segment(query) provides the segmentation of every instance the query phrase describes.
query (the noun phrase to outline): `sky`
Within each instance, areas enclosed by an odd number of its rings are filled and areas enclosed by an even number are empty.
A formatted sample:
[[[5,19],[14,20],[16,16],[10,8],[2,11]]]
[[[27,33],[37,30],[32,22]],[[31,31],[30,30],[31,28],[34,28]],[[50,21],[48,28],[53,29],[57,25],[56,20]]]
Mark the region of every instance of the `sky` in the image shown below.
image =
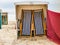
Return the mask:
[[[60,12],[60,0],[0,0],[0,9],[2,9],[2,12],[8,12],[8,21],[16,21],[15,8],[14,2],[15,4],[15,2],[19,2],[30,1],[43,1],[48,2],[48,9],[56,12]]]

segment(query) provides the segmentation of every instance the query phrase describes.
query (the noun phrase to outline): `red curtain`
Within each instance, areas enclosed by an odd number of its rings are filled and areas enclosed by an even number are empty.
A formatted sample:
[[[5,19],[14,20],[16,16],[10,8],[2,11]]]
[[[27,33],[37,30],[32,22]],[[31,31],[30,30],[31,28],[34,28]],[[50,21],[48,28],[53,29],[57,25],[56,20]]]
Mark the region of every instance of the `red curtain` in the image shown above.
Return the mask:
[[[55,12],[48,10],[47,13],[47,37],[52,40],[56,42],[56,43],[60,43],[60,13]]]

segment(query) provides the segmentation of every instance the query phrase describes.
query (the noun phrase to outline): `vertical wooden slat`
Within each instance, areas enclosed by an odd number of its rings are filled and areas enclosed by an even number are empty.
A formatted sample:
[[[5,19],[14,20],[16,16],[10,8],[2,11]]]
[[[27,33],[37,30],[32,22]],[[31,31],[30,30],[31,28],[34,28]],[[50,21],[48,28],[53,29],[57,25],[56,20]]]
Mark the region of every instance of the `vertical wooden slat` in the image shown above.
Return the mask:
[[[22,35],[23,23],[23,15],[24,13],[22,9],[21,12],[22,10],[21,14],[20,23],[20,37]]]
[[[31,27],[31,37],[32,35],[32,31],[34,31],[34,37],[35,35],[35,30],[34,19],[34,10],[31,11],[32,15]]]
[[[44,16],[44,12],[42,8],[42,20],[44,32],[44,36],[45,34],[45,30],[46,26],[45,28],[46,24],[45,26]]]

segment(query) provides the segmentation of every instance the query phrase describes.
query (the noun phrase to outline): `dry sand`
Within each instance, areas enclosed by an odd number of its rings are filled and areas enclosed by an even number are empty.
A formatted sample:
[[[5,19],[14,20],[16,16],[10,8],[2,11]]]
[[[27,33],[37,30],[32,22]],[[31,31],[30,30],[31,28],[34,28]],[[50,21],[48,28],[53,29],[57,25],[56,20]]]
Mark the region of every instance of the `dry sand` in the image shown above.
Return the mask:
[[[17,30],[15,29],[16,23],[17,22],[10,22],[12,23],[8,22],[11,24],[6,25],[2,25],[2,29],[0,29],[0,45],[57,45],[57,44],[51,41],[45,36],[39,37],[40,36],[30,37],[24,37],[24,36],[19,38],[18,40],[17,37]]]

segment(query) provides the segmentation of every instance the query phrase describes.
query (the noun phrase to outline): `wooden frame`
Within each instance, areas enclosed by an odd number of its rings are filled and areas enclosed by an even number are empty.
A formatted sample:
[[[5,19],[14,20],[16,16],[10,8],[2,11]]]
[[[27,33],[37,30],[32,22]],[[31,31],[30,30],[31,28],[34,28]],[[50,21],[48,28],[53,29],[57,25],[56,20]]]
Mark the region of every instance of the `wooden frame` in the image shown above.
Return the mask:
[[[16,19],[20,19],[21,21],[21,15],[23,15],[22,9],[23,10],[36,10],[43,9],[42,19],[42,23],[44,31],[44,36],[45,34],[46,27],[45,26],[46,24],[44,20],[44,16],[45,18],[47,14],[47,7],[48,9],[47,4],[40,4],[38,5],[16,5]],[[20,30],[20,37],[22,34],[22,22],[20,25],[21,30],[20,28],[21,32]],[[32,36],[32,31],[31,34],[30,36]],[[35,34],[34,33],[34,35],[35,35]]]
[[[24,28],[22,28],[23,27],[23,24],[23,23],[21,23],[22,25],[21,25],[22,27],[20,27],[21,29],[20,29],[21,31],[20,32],[21,36],[32,36],[32,31],[34,31],[34,36],[38,36],[40,35],[36,35],[35,25],[34,20],[34,10],[26,10],[27,11],[31,11],[32,13],[31,14],[33,19],[32,20],[33,22],[31,23],[34,23],[34,26],[35,27],[31,26],[30,27],[30,35],[22,35],[22,30]],[[43,11],[40,12],[42,12],[42,16],[41,14],[42,20],[42,25],[44,26],[43,23],[44,20],[43,9],[38,9]],[[21,18],[22,17],[23,17],[25,9],[24,11],[23,9],[22,14]],[[32,27],[35,29],[31,29],[31,27]],[[20,22],[24,19],[22,18],[22,20]],[[43,28],[44,31],[44,27]],[[31,21],[30,20],[30,22],[31,22]],[[31,25],[31,24],[30,23],[30,25]]]

